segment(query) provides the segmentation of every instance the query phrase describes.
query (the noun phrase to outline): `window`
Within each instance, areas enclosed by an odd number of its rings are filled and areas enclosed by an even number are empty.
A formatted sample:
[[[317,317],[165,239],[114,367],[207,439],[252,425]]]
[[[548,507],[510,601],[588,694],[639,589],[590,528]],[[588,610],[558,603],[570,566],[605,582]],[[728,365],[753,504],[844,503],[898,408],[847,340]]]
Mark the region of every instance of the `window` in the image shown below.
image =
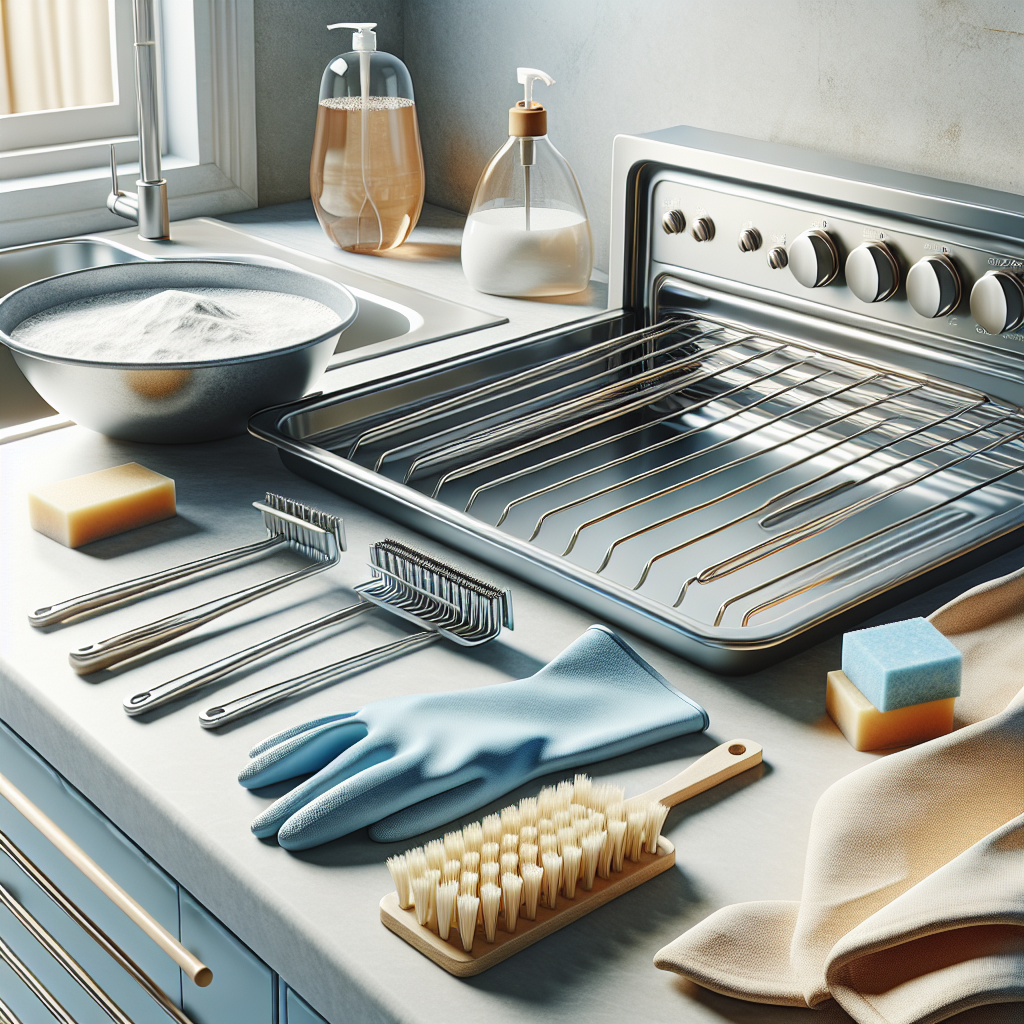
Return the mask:
[[[129,0],[0,0],[0,149],[5,152],[73,143],[106,137],[134,135],[136,118],[134,98],[132,12]],[[15,162],[9,162],[3,177],[15,176]]]
[[[137,173],[137,152],[132,0],[0,0],[0,246],[128,226],[104,208],[109,185],[109,146],[115,143],[122,189],[132,190]],[[256,206],[255,109],[253,74],[253,0],[155,0],[161,85],[162,160],[172,219],[250,208]],[[22,57],[30,45],[38,48],[33,67]]]

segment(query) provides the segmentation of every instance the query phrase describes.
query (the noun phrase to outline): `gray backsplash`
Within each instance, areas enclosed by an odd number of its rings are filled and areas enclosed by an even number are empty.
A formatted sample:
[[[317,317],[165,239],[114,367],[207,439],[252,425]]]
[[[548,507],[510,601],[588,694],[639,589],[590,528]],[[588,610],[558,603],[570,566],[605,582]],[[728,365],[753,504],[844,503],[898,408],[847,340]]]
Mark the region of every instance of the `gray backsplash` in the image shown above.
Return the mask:
[[[514,69],[522,64],[543,69],[557,79],[554,87],[537,86],[537,98],[549,108],[549,136],[576,171],[593,224],[599,267],[606,268],[612,136],[689,124],[1024,194],[1024,4],[1017,0],[517,0],[256,0],[258,176],[261,206],[305,197],[319,76],[330,57],[349,48],[345,32],[325,32],[327,21],[378,20],[379,46],[404,58],[413,77],[425,154],[428,202],[465,212],[483,164],[506,138],[507,108],[521,96]]]

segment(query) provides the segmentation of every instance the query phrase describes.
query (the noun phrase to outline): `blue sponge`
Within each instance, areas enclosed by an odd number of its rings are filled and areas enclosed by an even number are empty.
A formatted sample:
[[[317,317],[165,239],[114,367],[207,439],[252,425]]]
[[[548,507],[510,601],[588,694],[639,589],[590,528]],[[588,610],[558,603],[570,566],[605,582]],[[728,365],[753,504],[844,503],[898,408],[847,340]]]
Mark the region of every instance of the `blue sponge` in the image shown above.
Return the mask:
[[[841,669],[862,694],[880,711],[885,712],[917,704],[958,696],[960,692],[961,653],[947,638],[923,618],[915,618],[844,634]]]

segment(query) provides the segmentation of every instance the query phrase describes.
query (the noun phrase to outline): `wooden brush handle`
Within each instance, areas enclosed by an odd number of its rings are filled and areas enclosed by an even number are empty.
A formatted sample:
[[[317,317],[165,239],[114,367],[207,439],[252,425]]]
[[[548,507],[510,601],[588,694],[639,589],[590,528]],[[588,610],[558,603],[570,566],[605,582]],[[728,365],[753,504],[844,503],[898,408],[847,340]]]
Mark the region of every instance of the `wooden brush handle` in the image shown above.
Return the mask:
[[[721,744],[700,758],[694,763],[670,779],[633,799],[644,802],[658,801],[670,807],[680,803],[762,762],[762,746],[746,739],[734,739]]]
[[[212,971],[188,950],[92,860],[75,842],[4,776],[0,773],[0,794],[33,825],[70,861],[172,958],[195,984],[201,987],[209,985],[213,979]]]

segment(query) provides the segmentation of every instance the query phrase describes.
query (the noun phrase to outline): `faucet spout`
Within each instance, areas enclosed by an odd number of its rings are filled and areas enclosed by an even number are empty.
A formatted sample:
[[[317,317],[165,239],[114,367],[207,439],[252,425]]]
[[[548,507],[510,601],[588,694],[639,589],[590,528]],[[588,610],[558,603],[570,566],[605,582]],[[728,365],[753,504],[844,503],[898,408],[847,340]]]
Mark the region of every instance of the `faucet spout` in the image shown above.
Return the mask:
[[[161,175],[161,166],[154,0],[134,0],[133,7],[136,94],[137,98],[140,177],[135,195],[122,192],[118,187],[114,147],[111,145],[111,168],[112,186],[106,204],[111,212],[139,224],[139,238],[156,240],[170,238],[166,182]]]

